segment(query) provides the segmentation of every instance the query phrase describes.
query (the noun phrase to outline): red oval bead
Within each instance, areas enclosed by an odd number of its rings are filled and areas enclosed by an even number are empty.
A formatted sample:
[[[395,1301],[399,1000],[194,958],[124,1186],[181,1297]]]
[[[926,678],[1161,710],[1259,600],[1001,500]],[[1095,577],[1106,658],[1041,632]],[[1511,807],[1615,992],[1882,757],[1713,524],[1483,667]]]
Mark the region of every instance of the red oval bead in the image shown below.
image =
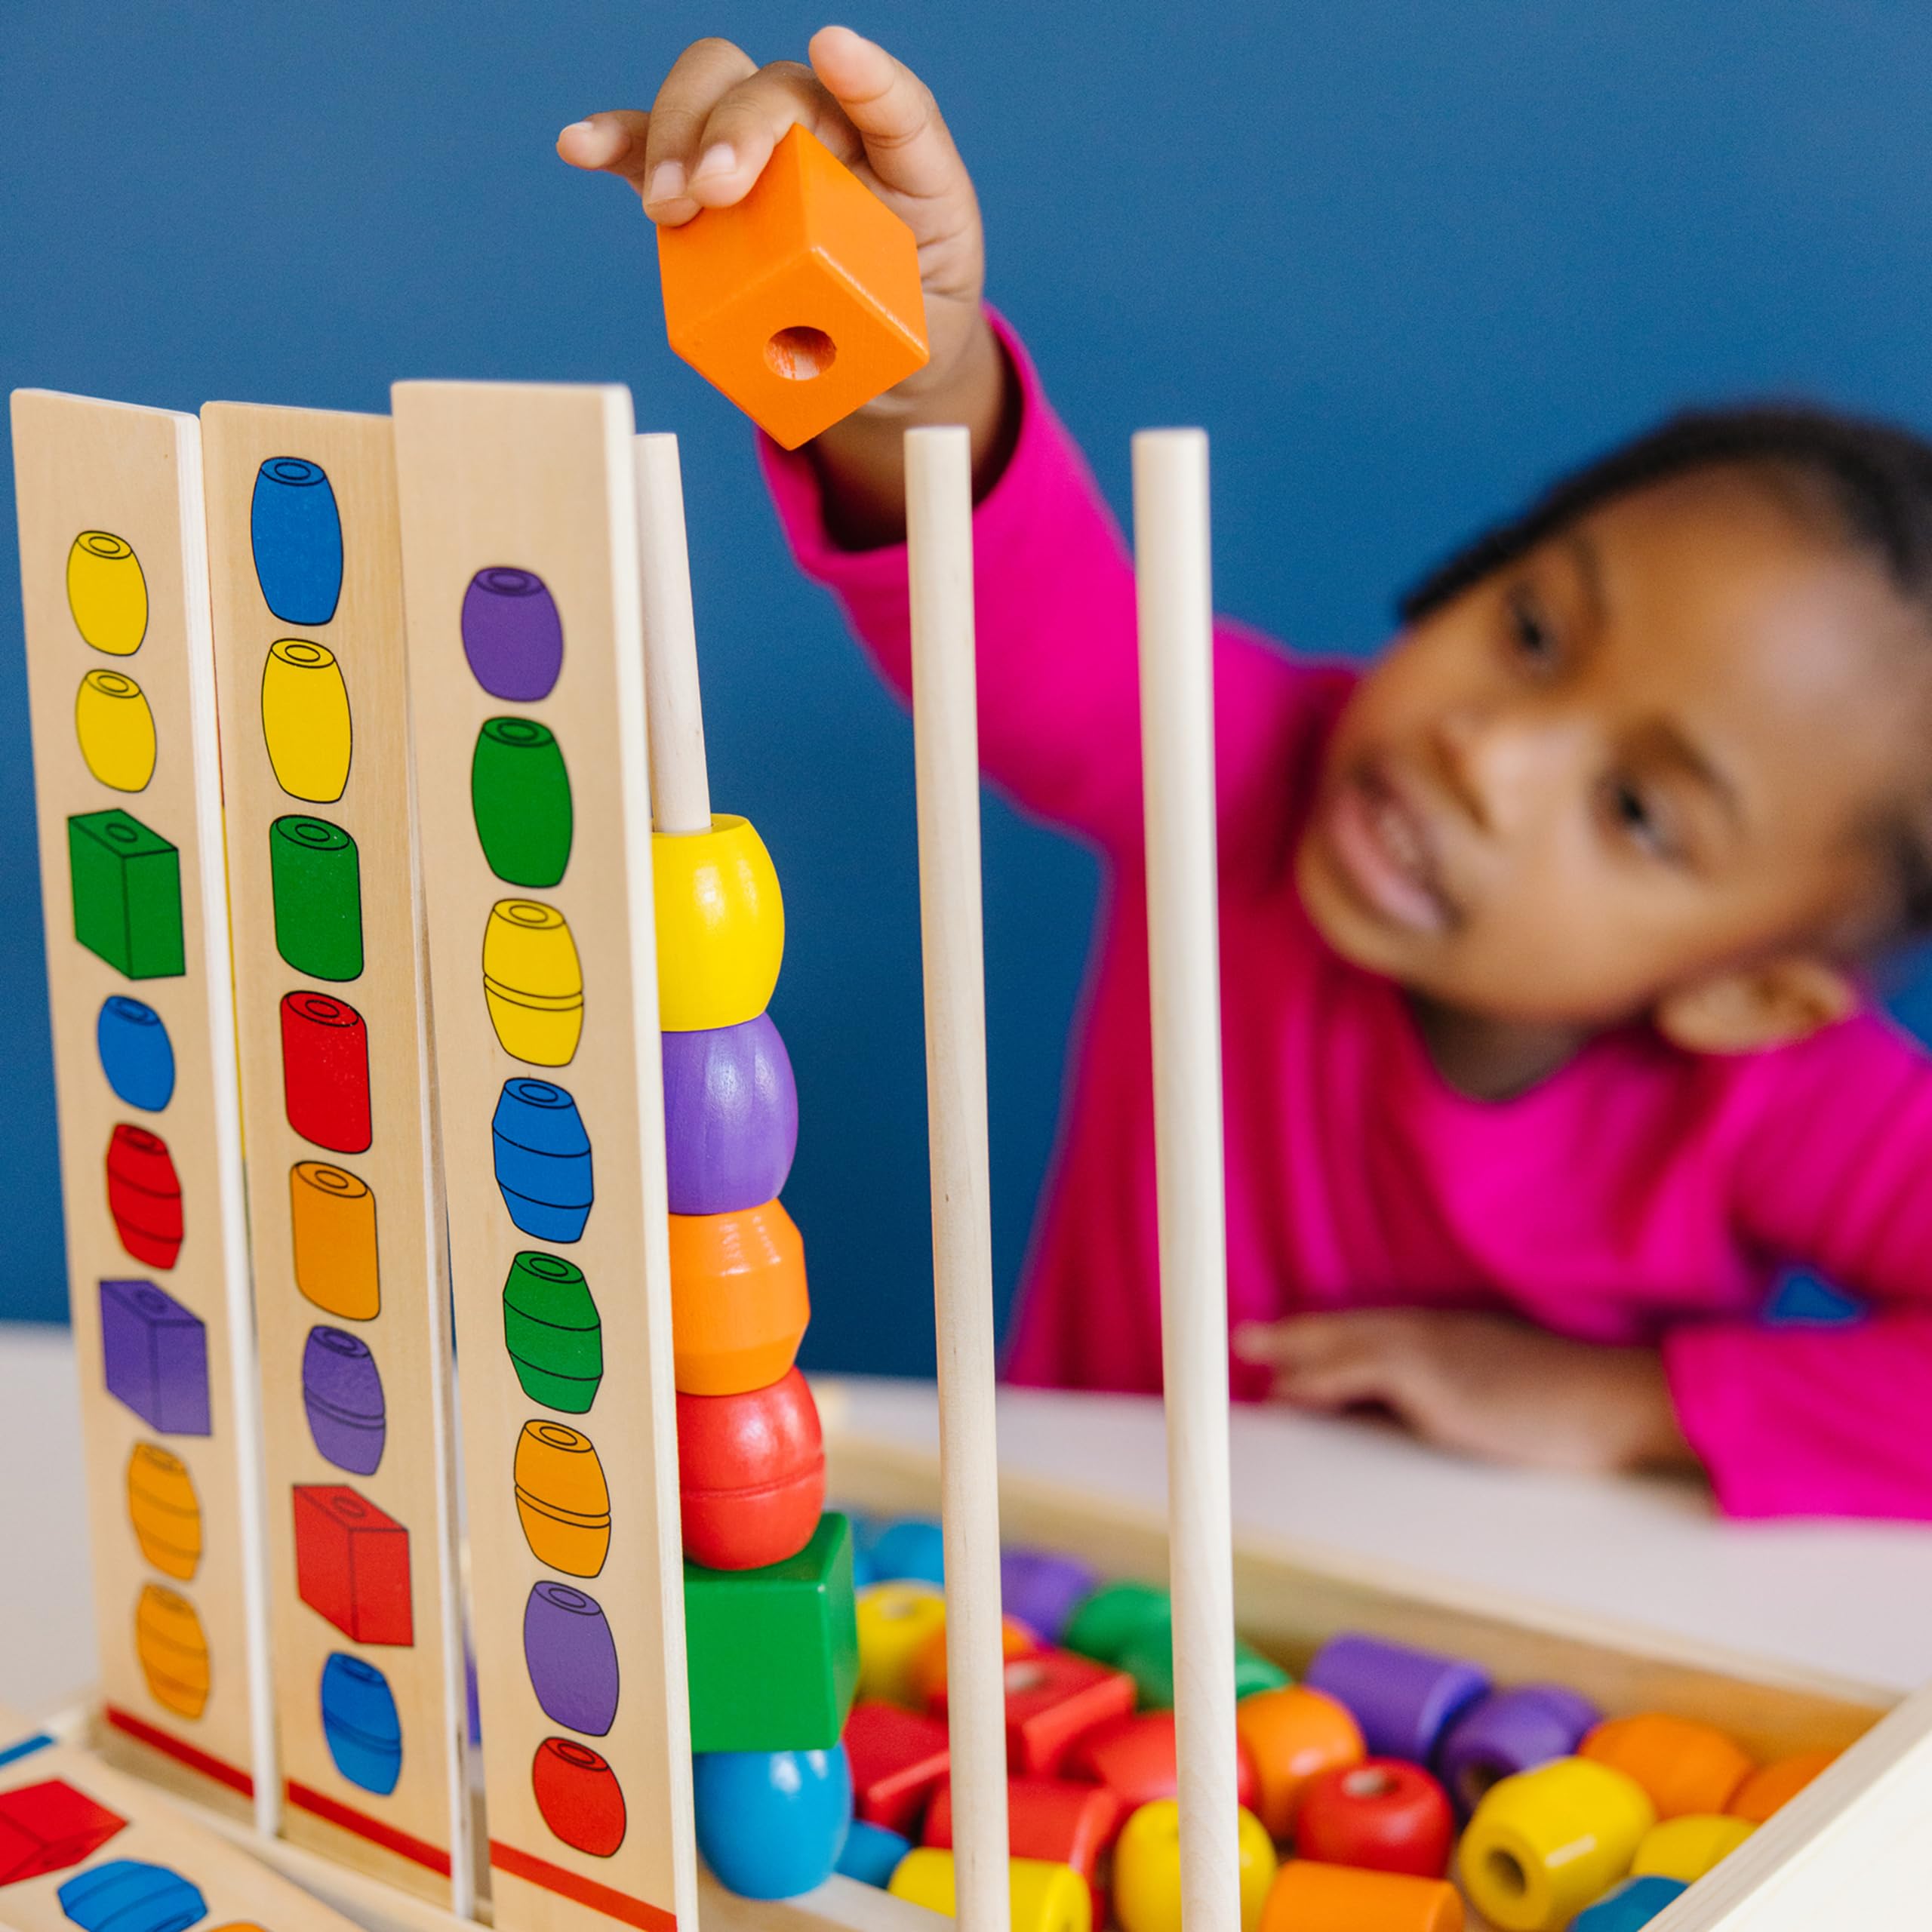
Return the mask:
[[[738,1570],[767,1566],[793,1556],[810,1541],[823,1512],[825,1494],[825,1460],[819,1416],[804,1377],[794,1367],[775,1383],[742,1393],[713,1396],[678,1394],[677,1410],[682,1528],[685,1555],[712,1569]]]
[[[1297,1820],[1297,1850],[1304,1860],[1439,1879],[1447,1870],[1454,1831],[1452,1807],[1441,1784],[1422,1768],[1403,1761],[1379,1758],[1323,1774],[1306,1788]]]

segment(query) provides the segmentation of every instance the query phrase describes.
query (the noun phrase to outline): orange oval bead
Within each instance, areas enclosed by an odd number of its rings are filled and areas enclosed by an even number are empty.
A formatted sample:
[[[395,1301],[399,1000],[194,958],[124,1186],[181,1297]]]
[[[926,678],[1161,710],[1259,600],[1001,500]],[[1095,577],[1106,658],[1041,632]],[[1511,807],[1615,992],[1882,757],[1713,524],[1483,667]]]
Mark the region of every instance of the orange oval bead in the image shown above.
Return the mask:
[[[1620,1770],[1644,1789],[1661,1820],[1692,1814],[1724,1812],[1754,1767],[1754,1762],[1733,1740],[1712,1725],[1663,1713],[1650,1712],[1605,1721],[1589,1732],[1579,1747],[1578,1755]]]

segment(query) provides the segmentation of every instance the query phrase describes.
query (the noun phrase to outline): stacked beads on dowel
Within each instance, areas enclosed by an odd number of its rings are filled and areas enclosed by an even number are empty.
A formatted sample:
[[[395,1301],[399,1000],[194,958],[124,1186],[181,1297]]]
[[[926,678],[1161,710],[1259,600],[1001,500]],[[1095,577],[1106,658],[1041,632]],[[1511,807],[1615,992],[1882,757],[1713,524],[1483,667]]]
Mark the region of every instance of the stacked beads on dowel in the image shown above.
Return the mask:
[[[1829,1763],[1831,1753],[1806,1753],[1757,1768],[1736,1743],[1712,1725],[1656,1712],[1606,1719],[1588,1698],[1559,1683],[1497,1684],[1471,1663],[1362,1634],[1340,1633],[1314,1652],[1300,1682],[1245,1643],[1236,1647],[1238,1839],[1243,1932],[1460,1932],[1472,1922],[1503,1932],[1634,1932],[1724,1857]],[[1151,1667],[1172,1629],[1167,1592],[1137,1579],[1103,1583],[1078,1558],[1023,1547],[1003,1554],[1011,1898],[1015,1932],[1181,1932],[1177,1753],[1170,1670]],[[946,1608],[936,1523],[853,1520],[858,1558],[859,1695],[842,1732],[854,1817],[836,1867],[843,1875],[944,1912],[953,1909],[953,1807],[943,1666]],[[823,1805],[809,1777],[781,1828],[765,1784],[760,1831],[796,1835]],[[731,1835],[713,1817],[711,1842]]]
[[[652,730],[653,867],[665,1107],[669,1249],[697,1848],[721,1883],[749,1897],[784,1898],[810,1890],[832,1875],[852,1823],[853,1787],[842,1734],[857,1677],[851,1532],[844,1517],[824,1514],[825,1463],[819,1416],[795,1359],[810,1315],[802,1239],[780,1200],[797,1146],[798,1100],[789,1057],[767,1010],[783,961],[785,915],[777,874],[761,838],[747,819],[710,812],[686,560],[667,534],[683,528],[674,441],[647,435],[637,445],[641,537],[648,552],[647,672]]]

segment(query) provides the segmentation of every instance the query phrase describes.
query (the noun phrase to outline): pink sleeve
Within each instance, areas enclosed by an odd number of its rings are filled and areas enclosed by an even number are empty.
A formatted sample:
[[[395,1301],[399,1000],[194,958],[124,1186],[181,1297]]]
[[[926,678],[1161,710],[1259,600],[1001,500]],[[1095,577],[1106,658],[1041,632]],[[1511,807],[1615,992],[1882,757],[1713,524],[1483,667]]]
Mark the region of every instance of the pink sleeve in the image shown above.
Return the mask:
[[[1795,1515],[1932,1519],[1932,1313],[1891,1310],[1845,1326],[1770,1326],[1741,1321],[1687,1324],[1669,1333],[1663,1343],[1664,1366],[1681,1427],[1709,1472],[1721,1508],[1741,1518]]]
[[[1123,539],[1081,455],[1046,400],[1035,371],[1011,330],[993,316],[1022,391],[1020,430],[1008,465],[974,512],[975,592],[981,764],[989,778],[1025,809],[1091,838],[1114,854],[1137,851],[1142,836],[1134,578]],[[1328,709],[1318,700],[1344,673],[1301,670],[1260,638],[1223,621],[1217,626],[1216,694],[1223,819],[1251,825],[1286,802],[1281,771],[1284,731]],[[808,453],[786,454],[761,438],[761,457],[783,528],[801,569],[835,592],[860,641],[892,689],[908,698],[910,678],[906,549],[902,543],[861,552],[841,549],[826,529],[820,488]]]
[[[1765,1059],[1739,1146],[1734,1211],[1741,1234],[1774,1264],[1806,1266],[1875,1306],[1870,1317],[1847,1326],[1770,1326],[1747,1321],[1687,1324],[1666,1337],[1663,1360],[1681,1426],[1711,1474],[1722,1506],[1739,1515],[1806,1513],[1932,1518],[1932,1057],[1886,1021],[1867,1015]]]

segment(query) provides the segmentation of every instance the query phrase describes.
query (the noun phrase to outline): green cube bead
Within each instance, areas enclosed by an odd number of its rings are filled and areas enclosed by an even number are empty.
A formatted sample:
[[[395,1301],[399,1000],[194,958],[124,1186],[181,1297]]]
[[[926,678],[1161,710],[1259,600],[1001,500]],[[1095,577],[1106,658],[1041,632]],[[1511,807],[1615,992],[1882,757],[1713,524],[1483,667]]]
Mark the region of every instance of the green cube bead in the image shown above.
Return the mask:
[[[74,932],[78,942],[131,980],[177,977],[186,973],[179,850],[124,811],[115,808],[69,818],[68,825]]]
[[[836,1512],[825,1515],[806,1548],[783,1562],[760,1568],[728,1572],[685,1563],[685,1591],[692,1749],[695,1752],[828,1749],[838,1741],[857,1688],[858,1659],[850,1522]]]
[[[1171,1602],[1168,1591],[1143,1582],[1126,1580],[1105,1585],[1083,1600],[1076,1607],[1062,1637],[1063,1647],[1111,1666],[1115,1663],[1124,1647],[1150,1623],[1164,1629],[1171,1620]]]

